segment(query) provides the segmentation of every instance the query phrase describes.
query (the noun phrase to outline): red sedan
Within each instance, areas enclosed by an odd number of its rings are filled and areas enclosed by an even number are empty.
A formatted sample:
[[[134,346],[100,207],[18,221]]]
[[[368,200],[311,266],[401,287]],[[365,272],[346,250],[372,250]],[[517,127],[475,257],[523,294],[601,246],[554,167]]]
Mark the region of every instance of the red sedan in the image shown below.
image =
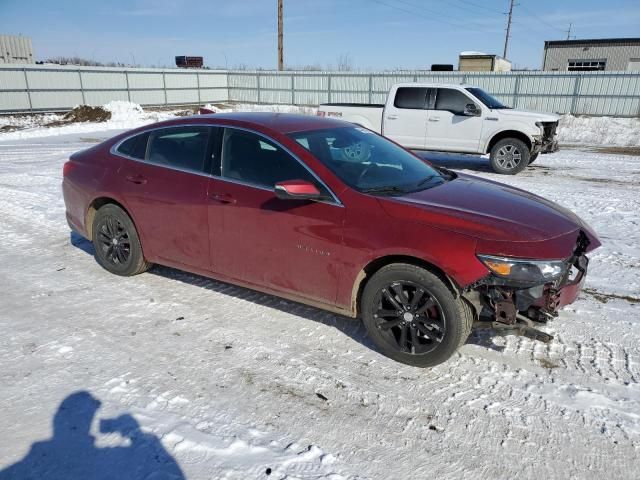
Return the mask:
[[[127,276],[142,273],[156,262],[276,295],[363,320],[373,341],[386,356],[411,365],[430,366],[447,360],[467,338],[474,324],[549,340],[534,326],[556,315],[559,308],[575,300],[586,274],[588,252],[601,244],[592,229],[571,212],[533,194],[512,187],[435,167],[389,140],[359,126],[327,118],[265,113],[212,114],[178,119],[132,130],[72,156],[64,167],[63,190],[69,227],[93,242],[97,261],[110,272]]]

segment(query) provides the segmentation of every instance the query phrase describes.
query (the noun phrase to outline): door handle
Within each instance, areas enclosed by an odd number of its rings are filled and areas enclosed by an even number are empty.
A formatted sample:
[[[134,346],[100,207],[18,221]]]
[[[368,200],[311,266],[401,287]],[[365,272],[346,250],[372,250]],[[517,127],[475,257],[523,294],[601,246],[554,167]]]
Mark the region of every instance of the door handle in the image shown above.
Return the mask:
[[[236,203],[236,199],[231,196],[232,195],[226,194],[212,193],[208,195],[210,199],[219,203],[226,204],[234,204]]]
[[[385,118],[388,120],[395,120],[399,117],[396,115],[389,115]]]
[[[141,175],[130,175],[125,177],[126,181],[139,185],[142,185],[147,183],[147,179]]]
[[[440,120],[440,118],[438,117],[429,117],[428,121],[433,122],[439,122]]]

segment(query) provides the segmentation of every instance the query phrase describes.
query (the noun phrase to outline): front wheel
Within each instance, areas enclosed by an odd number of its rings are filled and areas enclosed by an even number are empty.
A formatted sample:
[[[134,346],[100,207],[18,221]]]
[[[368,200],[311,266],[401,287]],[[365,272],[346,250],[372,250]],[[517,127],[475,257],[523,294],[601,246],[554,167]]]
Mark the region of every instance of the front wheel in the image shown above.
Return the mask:
[[[519,173],[527,167],[530,161],[530,151],[527,145],[521,140],[514,138],[506,138],[497,142],[492,148],[490,154],[490,161],[492,169],[497,173],[502,174],[513,175]]]
[[[461,298],[456,298],[442,280],[425,269],[410,264],[393,264],[380,269],[366,284],[361,301],[361,310],[363,321],[370,337],[383,354],[397,361],[410,365],[421,367],[429,367],[446,362],[468,338],[473,320],[471,311]]]

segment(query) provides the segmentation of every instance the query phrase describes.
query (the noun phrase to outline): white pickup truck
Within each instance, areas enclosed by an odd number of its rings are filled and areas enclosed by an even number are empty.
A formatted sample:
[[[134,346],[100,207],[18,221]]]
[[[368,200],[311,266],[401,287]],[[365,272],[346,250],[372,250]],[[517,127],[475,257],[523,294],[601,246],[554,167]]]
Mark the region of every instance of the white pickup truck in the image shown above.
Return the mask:
[[[503,174],[517,174],[536,159],[540,153],[549,153],[557,150],[556,130],[558,122],[558,115],[511,109],[478,87],[463,85],[408,83],[394,85],[388,94],[386,104],[327,103],[319,106],[318,115],[336,117],[376,131],[410,149],[417,149],[478,154],[490,154],[491,166],[495,172]]]

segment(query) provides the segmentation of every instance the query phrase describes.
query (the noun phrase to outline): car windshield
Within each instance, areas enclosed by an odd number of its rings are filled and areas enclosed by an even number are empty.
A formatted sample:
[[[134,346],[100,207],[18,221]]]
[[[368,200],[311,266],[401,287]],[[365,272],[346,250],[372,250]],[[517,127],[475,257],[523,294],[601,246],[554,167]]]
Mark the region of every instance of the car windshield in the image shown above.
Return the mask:
[[[510,107],[503,104],[498,100],[494,97],[483,90],[479,88],[475,87],[467,88],[465,89],[479,100],[487,107],[491,109],[508,109],[512,107]]]
[[[349,186],[361,192],[379,195],[396,195],[426,189],[445,182],[445,175],[394,143],[364,128],[354,126],[293,133],[289,135],[322,162]]]

